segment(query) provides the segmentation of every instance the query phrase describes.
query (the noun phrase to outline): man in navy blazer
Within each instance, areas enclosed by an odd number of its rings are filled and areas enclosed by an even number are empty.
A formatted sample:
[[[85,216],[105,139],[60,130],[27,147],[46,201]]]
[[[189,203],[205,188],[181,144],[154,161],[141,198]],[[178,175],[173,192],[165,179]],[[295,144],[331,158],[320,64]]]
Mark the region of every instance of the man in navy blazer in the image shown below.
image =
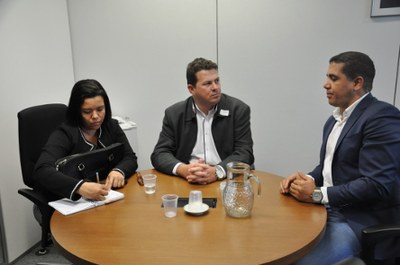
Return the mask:
[[[290,194],[300,201],[325,204],[327,211],[327,222],[325,234],[315,249],[295,264],[332,264],[351,256],[359,256],[361,249],[360,242],[361,230],[368,226],[387,222],[400,223],[400,111],[392,105],[378,100],[370,94],[375,73],[375,68],[373,62],[367,55],[357,52],[345,52],[331,58],[324,87],[326,91],[329,104],[336,107],[332,115],[327,121],[323,130],[323,140],[321,148],[319,165],[306,176],[300,172],[290,175],[281,182],[281,193]],[[395,247],[382,244],[377,250],[377,258],[386,257],[390,251],[395,251]]]
[[[250,126],[250,107],[240,100],[222,93],[217,64],[203,58],[198,58],[188,64],[186,75],[188,92],[192,95],[184,101],[179,102],[166,109],[161,132],[157,143],[151,157],[154,168],[166,174],[177,175],[192,183],[207,184],[226,177],[226,166],[229,162],[236,161],[242,162],[252,165],[254,161],[253,150],[253,143]]]

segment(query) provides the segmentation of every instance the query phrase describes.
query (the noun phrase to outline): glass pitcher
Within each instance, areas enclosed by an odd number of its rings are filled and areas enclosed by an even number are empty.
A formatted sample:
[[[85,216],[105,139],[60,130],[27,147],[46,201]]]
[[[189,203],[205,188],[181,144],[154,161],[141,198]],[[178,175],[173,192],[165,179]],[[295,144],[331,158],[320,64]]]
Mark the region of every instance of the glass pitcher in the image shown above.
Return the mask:
[[[252,179],[257,182],[258,190],[257,194],[260,195],[261,193],[261,188],[260,181],[258,177],[250,173],[250,166],[247,164],[239,162],[231,162],[227,164],[227,182],[223,191],[223,202],[226,214],[230,216],[238,218],[242,218],[250,216],[253,207],[254,197],[253,189],[251,184],[249,180]]]

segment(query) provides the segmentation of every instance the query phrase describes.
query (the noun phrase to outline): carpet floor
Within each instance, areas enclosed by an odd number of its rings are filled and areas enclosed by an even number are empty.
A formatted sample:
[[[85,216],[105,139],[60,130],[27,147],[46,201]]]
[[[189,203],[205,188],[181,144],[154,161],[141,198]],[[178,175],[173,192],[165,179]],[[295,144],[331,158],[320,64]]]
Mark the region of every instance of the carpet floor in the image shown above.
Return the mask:
[[[53,244],[48,247],[48,253],[44,255],[39,256],[35,254],[40,247],[39,243],[32,248],[21,256],[11,263],[9,264],[12,265],[48,265],[52,264],[57,265],[71,265],[72,263],[62,256],[57,250],[54,246]]]

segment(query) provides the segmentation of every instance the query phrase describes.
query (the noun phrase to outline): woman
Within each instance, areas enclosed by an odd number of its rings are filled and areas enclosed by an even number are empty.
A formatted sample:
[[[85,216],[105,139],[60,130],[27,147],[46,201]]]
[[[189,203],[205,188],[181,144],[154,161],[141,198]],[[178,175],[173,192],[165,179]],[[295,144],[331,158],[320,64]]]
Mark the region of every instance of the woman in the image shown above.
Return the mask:
[[[77,200],[82,196],[89,199],[96,200],[104,200],[108,192],[112,188],[119,188],[124,186],[126,178],[130,177],[137,169],[137,158],[117,121],[111,118],[111,109],[110,102],[105,90],[99,82],[95,80],[88,79],[77,82],[73,87],[70,98],[65,122],[51,134],[36,164],[34,177],[36,185],[35,188],[43,192],[51,199],[66,198],[73,200]],[[105,184],[101,184],[71,177],[64,174],[56,170],[55,163],[60,158],[73,154],[86,152],[106,147],[116,142],[124,144],[124,155],[122,159],[109,173],[106,179]]]

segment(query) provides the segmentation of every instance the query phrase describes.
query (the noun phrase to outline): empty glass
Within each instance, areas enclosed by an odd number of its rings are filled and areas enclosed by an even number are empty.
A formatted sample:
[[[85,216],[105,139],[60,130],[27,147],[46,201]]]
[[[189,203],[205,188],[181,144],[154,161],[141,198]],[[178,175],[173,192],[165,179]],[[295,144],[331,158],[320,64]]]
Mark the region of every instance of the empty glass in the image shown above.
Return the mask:
[[[175,194],[166,194],[162,196],[162,197],[164,212],[165,216],[171,218],[176,216],[177,214],[177,204],[179,196]]]

